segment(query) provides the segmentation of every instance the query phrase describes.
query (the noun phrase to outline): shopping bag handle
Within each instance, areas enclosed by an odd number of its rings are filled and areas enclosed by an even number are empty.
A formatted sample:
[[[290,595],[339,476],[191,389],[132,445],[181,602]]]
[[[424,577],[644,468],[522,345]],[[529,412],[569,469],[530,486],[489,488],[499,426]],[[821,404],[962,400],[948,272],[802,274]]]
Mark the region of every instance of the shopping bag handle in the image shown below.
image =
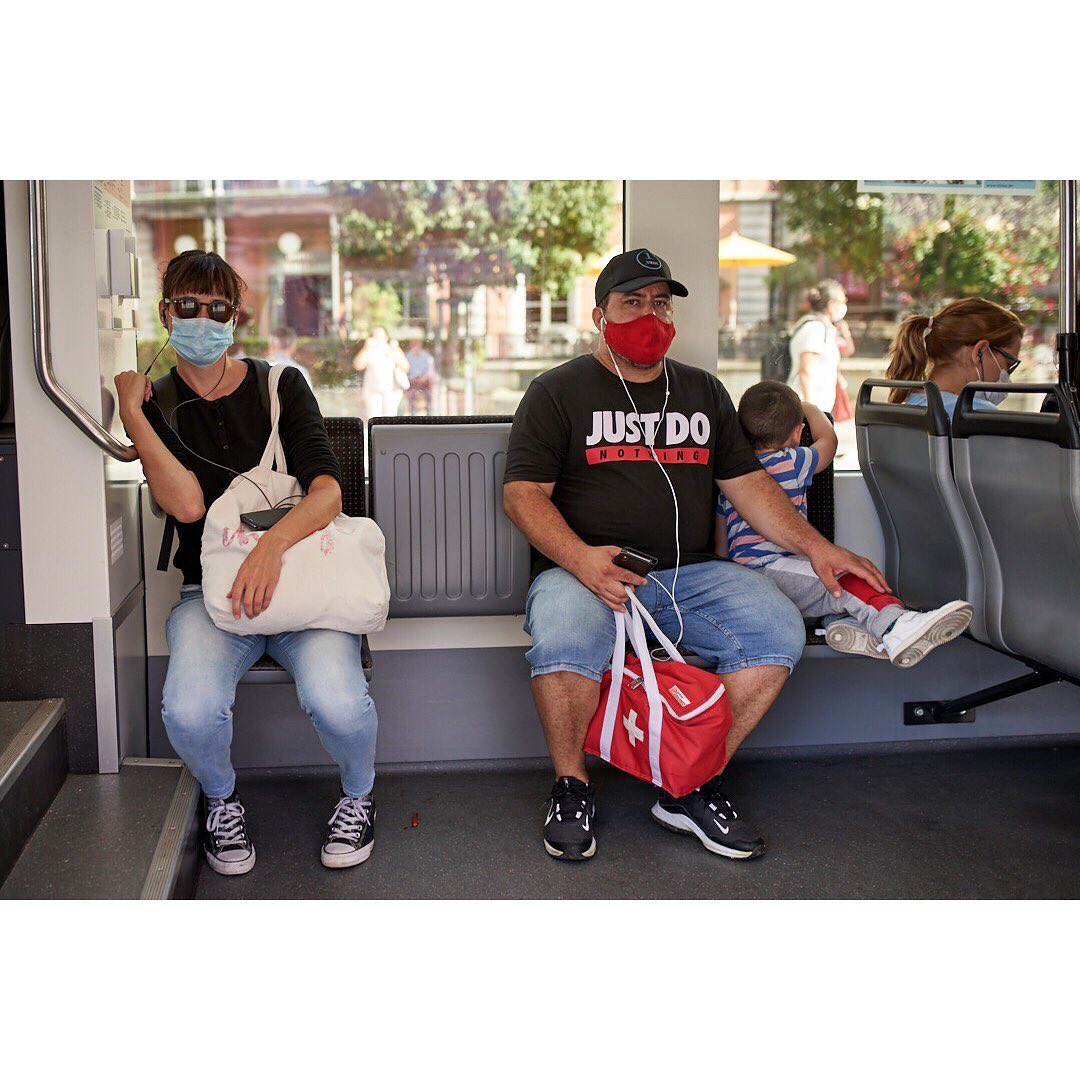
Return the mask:
[[[599,746],[601,758],[610,761],[611,749],[625,669],[625,624],[623,614],[614,611],[616,631],[615,643],[611,663],[611,678]]]
[[[286,468],[286,461],[279,430],[281,409],[278,386],[284,368],[283,364],[273,364],[270,369],[268,380],[268,389],[271,405],[271,432],[259,464],[260,468],[283,472]]]
[[[627,591],[632,606],[648,626],[654,637],[667,654],[671,662],[686,663],[685,659],[671,641],[659,628],[655,620],[629,587]]]
[[[672,660],[681,663],[685,661],[636,597],[631,588],[627,586],[628,608],[623,612],[614,612],[616,634],[611,663],[611,677],[599,744],[600,756],[610,762],[612,743],[617,722],[625,670],[626,643],[628,638],[638,658],[649,708],[649,758],[652,783],[657,786],[663,786],[659,760],[663,722],[663,705],[649,648],[646,640],[643,619]]]
[[[663,721],[663,709],[651,654],[647,645],[641,614],[643,608],[628,586],[627,593],[630,601],[629,610],[623,613],[627,632],[638,658],[649,707],[649,758],[652,783],[657,786],[663,786],[659,760]]]

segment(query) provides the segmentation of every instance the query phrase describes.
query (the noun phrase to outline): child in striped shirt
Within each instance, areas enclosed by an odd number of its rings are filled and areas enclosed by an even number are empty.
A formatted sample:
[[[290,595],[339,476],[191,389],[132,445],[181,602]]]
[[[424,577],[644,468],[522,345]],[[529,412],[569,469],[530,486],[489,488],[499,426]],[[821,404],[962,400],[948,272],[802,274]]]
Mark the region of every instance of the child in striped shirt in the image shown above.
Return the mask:
[[[959,599],[930,612],[909,611],[896,596],[876,592],[868,583],[849,573],[837,579],[843,591],[839,598],[832,596],[805,556],[795,555],[760,536],[722,495],[718,502],[717,553],[765,573],[797,605],[805,618],[824,618],[827,643],[837,651],[887,659],[900,668],[913,666],[933,649],[963,633],[972,619],[971,605]],[[806,492],[816,474],[830,466],[837,448],[837,435],[825,414],[813,404],[801,401],[793,389],[776,381],[758,383],[743,394],[738,408],[739,420],[762,465],[786,492],[804,518],[806,514]],[[804,418],[810,429],[812,446],[800,446]]]

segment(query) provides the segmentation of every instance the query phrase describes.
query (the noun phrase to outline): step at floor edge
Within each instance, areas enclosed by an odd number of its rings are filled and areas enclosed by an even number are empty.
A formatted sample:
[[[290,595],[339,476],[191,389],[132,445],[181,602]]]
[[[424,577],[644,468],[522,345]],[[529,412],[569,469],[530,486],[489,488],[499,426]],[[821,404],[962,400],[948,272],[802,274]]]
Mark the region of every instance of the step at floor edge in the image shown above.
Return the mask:
[[[192,773],[180,762],[135,759],[124,764],[140,767],[152,767],[156,765],[172,765],[178,768],[178,779],[140,895],[141,900],[186,899],[193,897],[198,869],[198,836],[199,832],[198,811],[200,788]]]
[[[49,698],[41,701],[26,722],[0,754],[0,801],[7,795],[36,753],[64,716],[64,703],[62,698]]]

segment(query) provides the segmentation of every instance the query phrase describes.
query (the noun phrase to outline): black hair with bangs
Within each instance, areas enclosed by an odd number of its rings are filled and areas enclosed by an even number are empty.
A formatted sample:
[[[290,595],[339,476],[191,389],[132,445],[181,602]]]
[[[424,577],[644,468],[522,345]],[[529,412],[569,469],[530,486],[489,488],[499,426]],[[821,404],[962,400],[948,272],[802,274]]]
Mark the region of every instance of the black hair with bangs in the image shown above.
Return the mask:
[[[174,299],[182,296],[199,295],[215,295],[224,297],[235,307],[239,306],[246,284],[235,270],[219,254],[193,248],[171,258],[164,272],[162,282],[162,295],[164,299]]]

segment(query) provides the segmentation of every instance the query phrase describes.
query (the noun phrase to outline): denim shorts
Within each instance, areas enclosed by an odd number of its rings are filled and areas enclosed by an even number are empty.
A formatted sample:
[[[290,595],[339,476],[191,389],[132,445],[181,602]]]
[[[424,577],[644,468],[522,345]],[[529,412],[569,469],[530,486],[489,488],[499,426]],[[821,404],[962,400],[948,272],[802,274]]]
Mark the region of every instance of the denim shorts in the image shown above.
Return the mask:
[[[721,674],[753,666],[776,665],[791,670],[800,658],[805,642],[805,627],[799,610],[766,576],[754,570],[725,560],[711,560],[679,569],[676,595],[683,620],[682,644],[706,660]],[[559,567],[542,572],[533,582],[527,598],[525,629],[534,642],[526,655],[533,677],[558,671],[574,672],[598,681],[609,666],[615,639],[614,613],[570,573]],[[671,592],[675,570],[654,572],[645,585],[635,588],[636,596],[655,619],[662,632],[674,642],[679,632],[679,621],[671,601],[659,584]]]

